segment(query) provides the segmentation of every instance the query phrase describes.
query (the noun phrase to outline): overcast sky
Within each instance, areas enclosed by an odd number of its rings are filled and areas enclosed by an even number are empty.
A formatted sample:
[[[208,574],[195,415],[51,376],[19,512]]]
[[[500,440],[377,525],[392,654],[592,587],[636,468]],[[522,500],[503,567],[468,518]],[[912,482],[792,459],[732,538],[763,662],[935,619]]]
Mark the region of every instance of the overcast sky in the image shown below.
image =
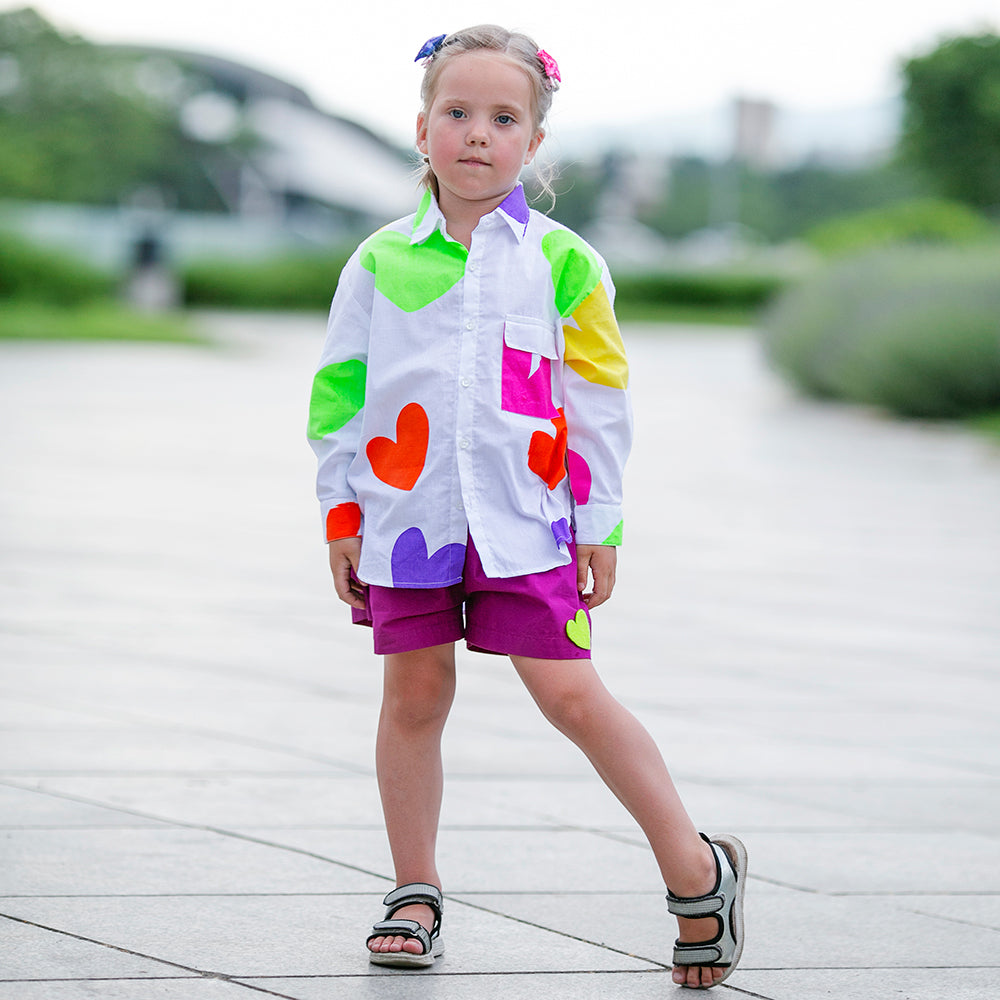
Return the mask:
[[[148,4],[127,0],[36,0],[35,8],[58,27],[97,42],[141,43],[206,51],[238,60],[302,86],[322,109],[357,119],[390,138],[409,143],[418,106],[419,70],[412,59],[426,38],[488,20],[528,32],[561,63],[563,82],[550,123],[556,138],[561,127],[570,130],[714,108],[737,96],[768,99],[788,108],[821,109],[866,104],[887,99],[899,91],[899,60],[929,50],[942,36],[1000,29],[1000,0],[842,0],[824,4],[779,0],[689,0],[685,4],[640,0],[615,0],[599,4],[565,0],[506,0],[502,4],[467,0],[369,0],[362,2],[303,0],[171,0]],[[23,5],[0,0],[2,10]]]

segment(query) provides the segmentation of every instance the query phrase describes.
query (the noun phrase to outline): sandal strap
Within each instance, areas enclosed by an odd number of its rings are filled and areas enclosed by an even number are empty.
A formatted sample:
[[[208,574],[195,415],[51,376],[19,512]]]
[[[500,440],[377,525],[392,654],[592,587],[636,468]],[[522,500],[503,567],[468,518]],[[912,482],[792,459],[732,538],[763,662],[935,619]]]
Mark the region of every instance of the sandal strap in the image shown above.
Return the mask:
[[[688,944],[676,941],[673,952],[673,964],[678,965],[709,967],[728,967],[730,963],[721,961],[723,951],[719,947],[702,943]]]
[[[731,970],[741,957],[743,942],[743,897],[746,874],[746,850],[735,837],[721,835],[714,841],[700,834],[711,848],[715,858],[717,875],[714,887],[710,892],[698,897],[678,897],[668,889],[667,904],[669,912],[675,915],[694,919],[714,917],[717,925],[717,933],[709,939],[695,942],[675,942],[673,961],[675,965],[727,968]]]
[[[425,928],[416,921],[402,919],[398,920],[386,920],[375,923],[366,943],[370,943],[373,939],[381,937],[402,937],[419,941],[423,949],[422,954],[427,955],[431,953],[431,937]]]
[[[404,905],[419,903],[430,906],[434,910],[439,911],[443,910],[443,899],[441,891],[438,887],[427,883],[410,883],[399,887],[389,892],[382,901],[385,906],[399,908]]]
[[[430,934],[430,938],[435,938],[440,931],[443,911],[443,897],[440,889],[436,886],[426,883],[409,883],[392,890],[385,896],[383,903],[387,908],[385,916],[386,920],[390,920],[398,910],[411,905],[427,905],[434,913],[434,922]],[[416,923],[412,921],[401,921],[401,923]]]
[[[723,910],[732,899],[732,892],[736,884],[736,874],[731,861],[724,849],[701,834],[712,849],[716,867],[716,879],[712,890],[708,893],[695,897],[679,897],[668,889],[666,897],[668,911],[674,915],[694,919],[712,916]]]

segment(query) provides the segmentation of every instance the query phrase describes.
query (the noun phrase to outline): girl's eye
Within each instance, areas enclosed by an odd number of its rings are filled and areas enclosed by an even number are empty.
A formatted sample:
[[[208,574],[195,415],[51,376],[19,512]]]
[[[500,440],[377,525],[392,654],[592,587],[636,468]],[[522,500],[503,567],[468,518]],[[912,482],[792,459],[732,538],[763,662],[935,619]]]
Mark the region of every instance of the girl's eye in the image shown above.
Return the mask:
[[[511,115],[507,114],[499,114],[496,120],[499,124],[503,125],[507,125],[514,124],[514,119]]]
[[[456,119],[460,119],[464,117],[464,111],[457,109],[451,109],[448,113],[452,118]]]

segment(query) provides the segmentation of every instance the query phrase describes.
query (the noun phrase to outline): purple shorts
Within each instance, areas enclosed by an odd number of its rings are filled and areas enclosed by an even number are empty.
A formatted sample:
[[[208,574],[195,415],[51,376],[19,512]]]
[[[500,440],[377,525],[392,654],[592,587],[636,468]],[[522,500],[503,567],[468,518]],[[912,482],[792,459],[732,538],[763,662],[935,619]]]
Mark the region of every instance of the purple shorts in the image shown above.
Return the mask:
[[[468,648],[474,651],[546,659],[589,659],[591,640],[589,613],[577,589],[576,547],[573,542],[568,543],[572,562],[547,571],[510,578],[487,577],[470,535],[466,549],[462,583],[435,589],[392,588],[373,585],[365,587],[366,610],[351,609],[354,623],[373,627],[375,654],[406,652],[457,641],[464,637]]]

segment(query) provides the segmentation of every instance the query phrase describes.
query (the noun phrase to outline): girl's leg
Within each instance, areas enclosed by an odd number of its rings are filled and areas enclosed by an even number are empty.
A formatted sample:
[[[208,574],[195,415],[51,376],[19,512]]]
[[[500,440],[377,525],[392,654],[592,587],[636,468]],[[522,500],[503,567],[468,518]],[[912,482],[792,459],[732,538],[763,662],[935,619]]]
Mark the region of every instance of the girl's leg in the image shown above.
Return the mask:
[[[455,686],[454,643],[385,656],[383,696],[376,747],[376,767],[384,818],[398,886],[419,881],[441,887],[434,854],[443,789],[443,771],[441,757],[441,735],[453,701]],[[383,952],[406,950],[418,954],[422,949],[419,942],[396,937],[373,939],[369,949]],[[432,911],[426,906],[412,906],[397,911],[395,918],[417,920],[430,931],[433,921]]]
[[[548,660],[511,656],[515,668],[544,715],[583,751],[608,786],[639,824],[649,842],[666,885],[678,896],[697,896],[712,890],[717,872],[711,850],[699,836],[682,803],[655,742],[639,721],[609,693],[589,660]],[[679,918],[680,940],[691,942],[708,940],[718,932],[716,919],[696,920]],[[723,974],[723,969],[677,966],[674,970],[674,981],[692,986],[707,985]]]

